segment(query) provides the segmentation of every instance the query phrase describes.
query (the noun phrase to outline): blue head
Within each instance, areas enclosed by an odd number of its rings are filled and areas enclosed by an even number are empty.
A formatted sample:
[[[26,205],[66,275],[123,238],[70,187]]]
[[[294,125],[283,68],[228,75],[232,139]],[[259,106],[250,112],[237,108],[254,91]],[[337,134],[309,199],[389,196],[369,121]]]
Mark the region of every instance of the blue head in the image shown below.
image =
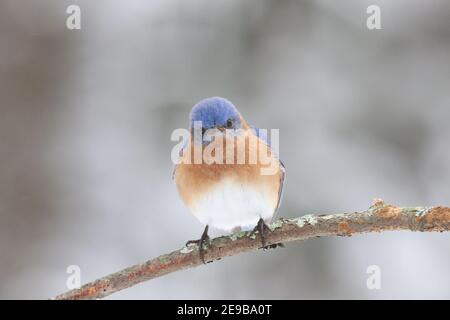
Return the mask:
[[[203,100],[197,103],[192,109],[190,115],[190,127],[193,131],[195,121],[201,121],[202,125],[202,131],[204,132],[209,129],[241,129],[243,125],[240,114],[234,105],[229,101],[220,97],[211,97]]]

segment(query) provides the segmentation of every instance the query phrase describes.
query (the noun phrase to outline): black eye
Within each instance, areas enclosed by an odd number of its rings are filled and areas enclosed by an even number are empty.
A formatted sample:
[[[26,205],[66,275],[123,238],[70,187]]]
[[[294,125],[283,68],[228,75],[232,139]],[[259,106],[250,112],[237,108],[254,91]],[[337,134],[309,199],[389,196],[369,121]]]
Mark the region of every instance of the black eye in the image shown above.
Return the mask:
[[[233,126],[233,119],[229,118],[226,123],[227,127],[228,128],[232,128]]]

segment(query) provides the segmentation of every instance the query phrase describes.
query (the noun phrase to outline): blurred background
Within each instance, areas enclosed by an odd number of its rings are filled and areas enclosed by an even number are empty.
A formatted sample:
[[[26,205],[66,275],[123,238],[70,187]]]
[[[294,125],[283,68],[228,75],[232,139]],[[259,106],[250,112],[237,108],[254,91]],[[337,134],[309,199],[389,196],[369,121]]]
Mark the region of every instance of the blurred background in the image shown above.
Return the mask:
[[[181,247],[187,240],[198,238],[203,228],[181,203],[172,180],[171,148],[176,144],[169,139],[173,129],[187,127],[190,108],[201,98],[217,95],[230,99],[250,122],[263,128],[280,128],[280,152],[287,169],[287,182],[280,217],[365,210],[376,196],[399,206],[449,205],[450,183],[450,4],[447,0],[346,1],[318,0],[124,1],[24,1],[0,0],[0,298],[44,299],[66,291],[67,266],[80,265],[82,283]],[[112,295],[109,299],[222,299],[450,298],[450,234],[393,232],[340,238],[323,238],[287,244],[286,248],[238,255],[209,265],[164,276]],[[81,6],[81,30],[66,29],[66,8],[73,3]],[[367,30],[367,8],[371,4],[380,5],[382,30]],[[377,264],[381,270],[381,290],[368,290],[366,267]]]

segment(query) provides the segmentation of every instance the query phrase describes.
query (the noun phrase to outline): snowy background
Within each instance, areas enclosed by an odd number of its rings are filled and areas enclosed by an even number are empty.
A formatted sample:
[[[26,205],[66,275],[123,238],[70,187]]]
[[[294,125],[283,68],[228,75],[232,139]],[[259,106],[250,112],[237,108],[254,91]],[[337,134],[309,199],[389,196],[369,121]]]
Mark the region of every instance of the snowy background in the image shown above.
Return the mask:
[[[400,206],[450,205],[450,1],[273,0],[233,1],[135,1],[104,0],[98,1],[0,1],[0,298],[46,298],[66,291],[67,266],[75,264],[81,267],[82,283],[181,247],[187,240],[199,237],[203,227],[184,208],[171,179],[171,131],[186,126],[189,109],[200,99],[218,94],[232,100],[248,121],[263,128],[280,128],[280,152],[287,169],[287,184],[280,215],[286,217],[367,209],[375,196]],[[323,238],[287,244],[285,249],[243,254],[201,267],[171,274],[114,294],[109,299],[186,298],[260,299],[339,298],[450,298],[450,234],[398,232],[339,238]],[[371,3],[380,5],[382,30],[369,31],[366,27],[366,8]],[[66,29],[66,7],[72,3],[81,6],[82,30]],[[381,268],[381,290],[366,289],[366,267],[375,264]]]

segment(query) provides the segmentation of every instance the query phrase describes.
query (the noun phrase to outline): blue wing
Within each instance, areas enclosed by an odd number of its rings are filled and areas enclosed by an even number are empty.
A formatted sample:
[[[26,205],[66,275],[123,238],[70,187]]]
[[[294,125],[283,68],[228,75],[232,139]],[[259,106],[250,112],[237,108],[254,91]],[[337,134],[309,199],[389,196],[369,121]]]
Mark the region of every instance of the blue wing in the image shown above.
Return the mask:
[[[283,194],[284,185],[285,181],[286,171],[285,167],[278,154],[274,153],[278,159],[280,163],[280,168],[281,172],[280,177],[280,186],[278,194],[278,201],[272,220],[273,218],[273,221],[277,214],[282,200]],[[260,128],[258,128],[251,126],[251,129],[255,134],[258,137],[270,148],[271,146],[270,141],[268,141],[267,132],[264,130],[260,130]]]

